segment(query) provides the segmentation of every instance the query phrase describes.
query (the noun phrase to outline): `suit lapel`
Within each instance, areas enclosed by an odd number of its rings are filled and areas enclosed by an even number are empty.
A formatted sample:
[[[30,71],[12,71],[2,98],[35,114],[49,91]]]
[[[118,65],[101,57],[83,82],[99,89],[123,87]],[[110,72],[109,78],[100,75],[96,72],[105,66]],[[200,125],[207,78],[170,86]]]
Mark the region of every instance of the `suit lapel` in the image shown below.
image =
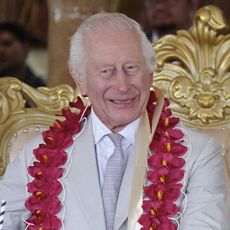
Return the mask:
[[[72,155],[72,162],[71,169],[69,174],[70,182],[70,186],[75,195],[75,196],[79,203],[81,208],[85,215],[90,226],[90,229],[94,229],[96,225],[99,230],[105,230],[105,226],[103,205],[102,201],[101,194],[99,179],[95,149],[93,134],[91,117],[89,115],[88,121],[86,121],[86,126],[80,135],[76,138],[74,147]]]
[[[127,218],[129,217],[128,229],[132,230],[136,227],[138,217],[141,215],[142,211],[141,205],[142,201],[142,193],[145,175],[147,164],[147,153],[149,144],[152,139],[156,129],[163,106],[164,99],[163,95],[160,90],[156,89],[155,88],[155,92],[158,99],[158,104],[154,112],[154,116],[152,122],[152,131],[150,128],[148,118],[147,111],[142,115],[139,128],[136,136],[136,140],[133,154],[130,155],[127,165],[123,180],[121,186],[120,193],[118,199],[117,209],[115,217],[114,230],[118,230]]]
[[[128,218],[128,225],[127,230],[141,229],[138,223],[138,219],[142,213],[142,207],[143,196],[142,198],[143,192],[143,186],[145,181],[145,177],[147,165],[147,153],[148,147],[154,135],[161,113],[162,109],[163,109],[164,99],[163,95],[159,89],[155,88],[154,90],[157,98],[157,105],[154,111],[154,114],[152,120],[152,129],[150,129],[149,122],[147,115],[147,113],[143,114],[142,119],[137,137],[135,150],[137,165],[136,163],[134,175],[135,180],[133,181],[132,188],[132,193],[131,197]]]
[[[138,160],[138,158],[139,160],[137,151],[142,152],[138,154],[141,156],[145,159],[147,157],[144,157],[147,153],[148,141],[150,130],[149,132],[149,127],[147,113],[144,113],[141,119],[137,134],[136,135],[136,139],[143,139],[147,141],[147,144],[143,143],[142,142],[140,146],[138,145],[139,141],[135,141],[134,151],[129,157],[129,158],[125,173],[122,183],[118,200],[117,213],[116,211],[114,230],[118,230],[119,228],[124,222],[128,217],[129,210],[130,206],[130,201],[132,192],[132,188],[135,181],[136,183],[136,177],[135,175],[135,180],[134,182],[135,169],[140,167],[140,163],[143,163]],[[146,164],[144,161],[144,167],[146,168]],[[146,125],[147,123],[147,127],[145,127]]]

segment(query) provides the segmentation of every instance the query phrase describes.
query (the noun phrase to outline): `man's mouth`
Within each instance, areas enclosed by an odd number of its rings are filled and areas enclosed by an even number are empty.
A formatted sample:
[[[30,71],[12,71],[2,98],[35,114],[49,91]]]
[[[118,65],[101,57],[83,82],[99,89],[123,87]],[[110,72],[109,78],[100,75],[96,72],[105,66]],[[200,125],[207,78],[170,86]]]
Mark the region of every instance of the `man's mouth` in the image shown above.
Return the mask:
[[[119,100],[109,100],[112,102],[116,104],[126,104],[130,103],[135,99],[131,98],[133,99]]]

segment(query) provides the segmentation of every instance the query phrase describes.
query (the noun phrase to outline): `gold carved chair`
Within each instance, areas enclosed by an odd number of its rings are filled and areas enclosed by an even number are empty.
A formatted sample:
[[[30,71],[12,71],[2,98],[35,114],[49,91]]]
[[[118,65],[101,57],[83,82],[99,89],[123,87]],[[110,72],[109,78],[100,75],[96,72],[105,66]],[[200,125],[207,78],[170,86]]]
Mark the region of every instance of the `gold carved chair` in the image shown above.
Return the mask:
[[[40,87],[36,89],[12,77],[4,77],[0,79],[0,176],[4,174],[7,164],[14,159],[16,155],[24,143],[31,138],[37,135],[50,126],[56,118],[61,118],[58,115],[62,108],[68,106],[69,102],[74,100],[78,94],[70,85],[59,85],[51,88],[45,87]]]
[[[193,27],[191,31],[179,30],[176,35],[167,35],[152,44],[156,54],[156,68],[154,76],[155,85],[163,90],[166,96],[170,99],[173,113],[181,118],[182,121],[189,126],[196,128],[213,136],[219,140],[225,150],[224,156],[229,192],[230,190],[229,182],[230,180],[230,39],[229,28],[225,21],[222,12],[216,6],[206,6],[198,10],[193,20]]]

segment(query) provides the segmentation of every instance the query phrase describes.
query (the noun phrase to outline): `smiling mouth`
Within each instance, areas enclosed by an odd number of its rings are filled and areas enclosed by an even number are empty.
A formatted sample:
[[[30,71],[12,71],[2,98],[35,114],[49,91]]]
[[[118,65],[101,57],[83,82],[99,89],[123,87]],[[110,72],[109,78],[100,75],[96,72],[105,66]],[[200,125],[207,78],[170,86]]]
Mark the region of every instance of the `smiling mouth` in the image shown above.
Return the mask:
[[[110,101],[115,104],[129,104],[134,101],[135,98],[131,98],[133,99],[119,100],[113,100],[111,99]]]

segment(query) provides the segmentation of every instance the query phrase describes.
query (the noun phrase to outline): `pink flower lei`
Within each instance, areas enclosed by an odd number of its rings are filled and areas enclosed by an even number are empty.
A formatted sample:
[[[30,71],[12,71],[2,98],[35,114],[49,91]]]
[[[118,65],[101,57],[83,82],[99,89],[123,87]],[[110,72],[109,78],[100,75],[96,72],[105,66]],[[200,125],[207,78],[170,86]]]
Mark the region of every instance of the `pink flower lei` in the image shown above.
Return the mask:
[[[42,132],[44,143],[40,144],[38,148],[33,151],[36,160],[33,165],[28,167],[28,173],[33,178],[32,182],[27,184],[28,190],[31,195],[26,199],[25,204],[26,208],[31,212],[31,216],[27,220],[29,230],[57,230],[61,228],[62,222],[57,216],[62,207],[62,204],[58,197],[62,190],[62,186],[59,180],[63,175],[64,167],[68,157],[65,149],[73,144],[73,135],[81,131],[81,119],[90,113],[90,108],[85,109],[83,102],[78,98],[77,102],[70,103],[70,108],[63,109],[62,113],[65,118],[65,121],[56,120],[49,130]],[[147,178],[149,185],[144,187],[143,213],[138,221],[142,226],[141,230],[172,230],[176,229],[176,225],[171,221],[170,217],[174,216],[180,209],[173,203],[180,197],[182,185],[180,182],[184,176],[184,172],[182,168],[186,162],[180,157],[185,154],[188,149],[182,143],[183,133],[174,127],[178,124],[179,119],[173,117],[169,108],[169,103],[166,99],[155,134],[149,147],[150,151],[155,154],[149,156]],[[150,122],[152,119],[156,103],[155,93],[151,93],[147,108]]]

